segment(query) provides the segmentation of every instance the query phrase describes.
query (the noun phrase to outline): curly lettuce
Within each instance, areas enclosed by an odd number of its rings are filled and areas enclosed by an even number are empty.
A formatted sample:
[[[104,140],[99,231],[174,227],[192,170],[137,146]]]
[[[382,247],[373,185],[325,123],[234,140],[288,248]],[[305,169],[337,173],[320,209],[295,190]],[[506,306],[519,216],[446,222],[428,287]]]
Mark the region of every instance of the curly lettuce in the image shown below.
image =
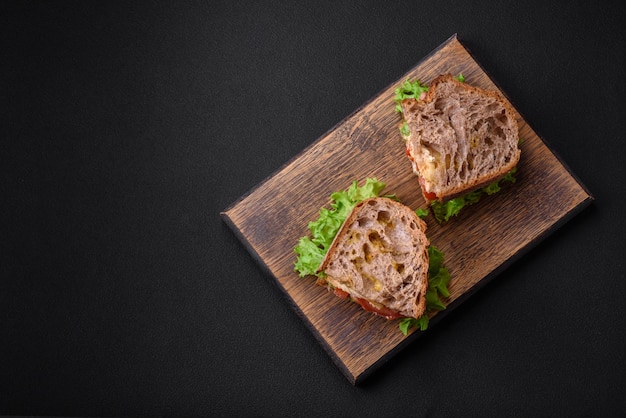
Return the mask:
[[[448,285],[451,277],[449,272],[444,265],[444,256],[442,252],[432,245],[428,247],[429,259],[428,281],[429,285],[426,294],[426,306],[424,314],[417,318],[403,318],[399,323],[400,330],[406,335],[412,327],[417,327],[422,331],[427,330],[429,323],[429,315],[436,311],[446,310],[446,305],[442,300],[450,296]]]
[[[384,189],[385,183],[373,178],[367,178],[365,184],[359,187],[355,180],[347,190],[331,193],[330,209],[322,208],[317,219],[309,223],[308,226],[311,236],[300,237],[298,244],[294,250],[298,256],[294,266],[300,277],[311,275],[323,277],[323,272],[318,273],[317,270],[341,226],[356,204],[363,200],[374,197],[378,197],[380,192]]]
[[[422,93],[428,92],[428,86],[422,83],[418,80],[411,81],[408,79],[395,89],[395,93],[394,100],[396,103],[395,111],[399,113],[402,113],[401,103],[404,99],[408,99],[412,98],[418,100]]]

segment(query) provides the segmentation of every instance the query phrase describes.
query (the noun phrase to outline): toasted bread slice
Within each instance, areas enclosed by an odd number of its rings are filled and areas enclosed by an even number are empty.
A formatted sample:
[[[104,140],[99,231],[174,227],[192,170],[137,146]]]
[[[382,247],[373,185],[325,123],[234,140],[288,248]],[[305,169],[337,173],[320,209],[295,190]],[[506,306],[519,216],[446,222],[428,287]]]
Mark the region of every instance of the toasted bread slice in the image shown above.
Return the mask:
[[[518,126],[513,108],[497,92],[484,90],[457,80],[450,74],[437,77],[420,100],[406,99],[401,102],[404,118],[409,128],[409,135],[405,137],[408,155],[412,162],[413,170],[420,178],[423,194],[427,201],[436,200],[445,201],[482,187],[504,176],[518,164],[521,152],[518,146],[519,138]]]
[[[383,197],[378,197],[365,200],[356,205],[338,232],[319,268],[327,274],[324,280],[334,288],[345,292],[366,309],[388,318],[408,317],[419,318],[425,310],[425,296],[428,286],[428,276],[429,260],[428,250],[429,242],[425,234],[426,223],[416,215],[414,211],[399,202]]]

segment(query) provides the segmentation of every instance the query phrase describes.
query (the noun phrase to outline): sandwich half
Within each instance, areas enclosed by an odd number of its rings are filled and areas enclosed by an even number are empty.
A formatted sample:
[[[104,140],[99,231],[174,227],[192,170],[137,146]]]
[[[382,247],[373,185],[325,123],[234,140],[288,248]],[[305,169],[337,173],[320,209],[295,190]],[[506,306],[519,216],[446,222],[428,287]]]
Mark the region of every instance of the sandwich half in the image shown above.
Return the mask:
[[[444,202],[490,185],[515,170],[520,158],[518,126],[513,108],[498,93],[469,85],[449,74],[436,77],[428,87],[417,84],[416,94],[402,94],[401,88],[395,92],[404,121],[400,130],[406,144],[406,153],[411,162],[414,173],[418,176],[423,195],[427,202],[435,201]]]
[[[331,193],[330,208],[322,207],[316,220],[308,223],[310,235],[301,237],[293,251],[298,255],[293,269],[302,277],[312,275],[317,277],[316,283],[323,286],[340,298],[358,303],[363,309],[388,319],[400,319],[399,328],[406,335],[411,327],[426,329],[433,312],[447,309],[444,300],[450,296],[448,286],[450,275],[444,264],[444,254],[432,245],[426,235],[427,225],[421,218],[423,211],[419,209],[415,211],[399,202],[395,195],[379,195],[386,185],[374,178],[368,178],[360,188],[355,180],[348,189]]]
[[[365,199],[356,205],[341,227],[318,269],[326,275],[319,281],[331,285],[336,295],[353,300],[367,310],[389,319],[409,317],[417,319],[424,313],[426,302],[425,298],[428,285],[429,255],[428,250],[429,242],[425,234],[426,224],[414,211],[399,202],[383,197]]]

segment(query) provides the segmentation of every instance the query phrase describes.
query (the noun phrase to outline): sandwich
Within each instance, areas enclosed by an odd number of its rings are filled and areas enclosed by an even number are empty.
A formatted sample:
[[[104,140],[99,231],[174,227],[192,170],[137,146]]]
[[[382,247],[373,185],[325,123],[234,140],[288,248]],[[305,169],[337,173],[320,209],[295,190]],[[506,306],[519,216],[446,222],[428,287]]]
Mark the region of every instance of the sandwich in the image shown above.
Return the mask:
[[[445,222],[452,216],[457,215],[461,208],[478,201],[483,194],[492,194],[500,190],[501,182],[515,182],[514,176],[521,155],[518,127],[514,110],[506,100],[496,92],[482,89],[465,83],[463,76],[453,77],[450,73],[436,77],[428,87],[418,81],[405,81],[395,92],[396,110],[403,116],[400,130],[413,171],[418,177],[423,196],[439,222]]]
[[[309,223],[310,236],[301,237],[294,251],[298,255],[294,267],[301,277],[309,275],[317,276],[317,284],[323,286],[340,298],[355,302],[365,310],[389,320],[399,320],[399,327],[405,335],[411,327],[416,326],[423,330],[427,329],[429,316],[434,312],[446,308],[443,299],[450,295],[447,286],[451,276],[443,265],[443,253],[431,245],[426,235],[427,224],[415,211],[401,203],[395,195],[378,196],[385,184],[375,179],[367,179],[365,184],[360,188],[355,180],[349,189],[331,194],[330,209],[325,207],[320,210],[318,220]]]

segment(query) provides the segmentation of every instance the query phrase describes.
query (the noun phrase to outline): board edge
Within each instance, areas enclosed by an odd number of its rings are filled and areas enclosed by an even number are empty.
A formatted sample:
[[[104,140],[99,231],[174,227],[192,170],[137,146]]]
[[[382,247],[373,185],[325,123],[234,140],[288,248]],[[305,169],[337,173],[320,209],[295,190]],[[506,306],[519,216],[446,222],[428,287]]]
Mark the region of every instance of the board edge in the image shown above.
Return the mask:
[[[594,198],[588,193],[587,197],[580,202],[564,215],[553,223],[550,227],[545,229],[538,237],[528,243],[470,288],[444,310],[440,311],[430,320],[428,329],[424,331],[417,330],[412,333],[356,377],[354,385],[356,386],[360,385],[379,370],[389,361],[408,346],[414,343],[417,339],[426,334],[478,292],[492,282],[505,271],[525,256],[575,217],[586,209],[594,202]]]
[[[254,261],[262,268],[264,274],[269,277],[272,284],[279,289],[281,298],[286,301],[288,305],[305,325],[305,326],[311,333],[344,376],[352,385],[356,384],[357,377],[333,351],[328,343],[314,325],[295,302],[289,293],[271,271],[268,265],[266,264],[228,214],[228,211],[221,211],[220,216],[222,220],[229,228],[251,256]]]
[[[305,325],[349,382],[354,386],[360,385],[379,370],[386,363],[428,331],[414,331],[375,361],[358,373],[351,371],[333,350],[313,324],[301,310],[281,283],[274,275],[229,215],[239,204],[245,200],[322,140],[330,135],[349,119],[357,114],[408,74],[446,46],[455,41],[464,49],[481,70],[514,107],[518,114],[585,193],[585,198],[547,228],[537,237],[525,245],[498,266],[456,300],[449,305],[447,309],[438,313],[431,320],[429,330],[435,327],[441,321],[503,272],[591,204],[595,199],[589,190],[542,136],[534,129],[502,88],[476,58],[459,37],[457,32],[455,33],[424,56],[400,76],[380,90],[291,158],[282,164],[255,186],[250,189],[220,212],[221,218],[230,228],[255,260],[272,279],[271,281],[280,289],[282,296],[303,321]]]
[[[284,162],[277,168],[271,172],[258,183],[249,189],[242,195],[224,208],[220,213],[226,213],[234,209],[243,201],[260,189],[269,181],[298,159],[325,138],[329,136],[338,129],[348,120],[353,117],[375,100],[385,91],[394,86],[415,68],[452,42],[456,40],[458,43],[458,33],[453,33],[450,37],[438,45],[414,64],[413,64],[409,70],[404,72],[399,76],[394,78],[394,81],[387,84],[375,93],[368,99],[324,132],[299,152]]]
[[[545,138],[542,134],[539,133],[515,104],[515,103],[498,82],[492,76],[490,72],[486,69],[463,41],[457,38],[459,43],[481,70],[496,87],[499,92],[509,101],[519,116],[524,122],[542,142],[546,147],[574,180],[593,201],[595,198],[588,187],[584,184],[580,178],[573,172],[571,168]]]

